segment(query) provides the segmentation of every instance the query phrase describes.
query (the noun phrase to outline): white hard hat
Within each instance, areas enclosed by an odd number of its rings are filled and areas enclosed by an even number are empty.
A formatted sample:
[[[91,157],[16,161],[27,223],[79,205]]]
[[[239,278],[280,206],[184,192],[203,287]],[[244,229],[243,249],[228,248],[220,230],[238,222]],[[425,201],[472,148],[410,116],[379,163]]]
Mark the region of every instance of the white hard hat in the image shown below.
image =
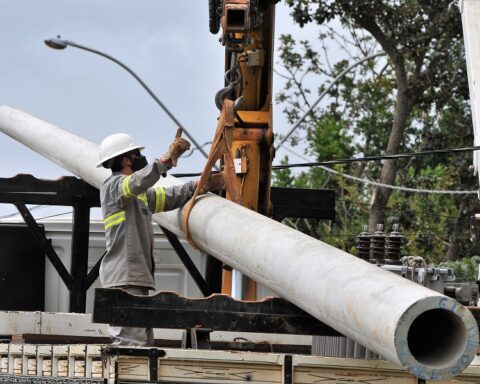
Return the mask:
[[[109,160],[114,158],[119,155],[129,152],[136,149],[143,150],[145,147],[137,144],[134,139],[130,135],[123,133],[117,133],[119,134],[114,134],[107,137],[102,141],[100,145],[99,156],[99,161],[96,167],[102,167],[103,163]]]

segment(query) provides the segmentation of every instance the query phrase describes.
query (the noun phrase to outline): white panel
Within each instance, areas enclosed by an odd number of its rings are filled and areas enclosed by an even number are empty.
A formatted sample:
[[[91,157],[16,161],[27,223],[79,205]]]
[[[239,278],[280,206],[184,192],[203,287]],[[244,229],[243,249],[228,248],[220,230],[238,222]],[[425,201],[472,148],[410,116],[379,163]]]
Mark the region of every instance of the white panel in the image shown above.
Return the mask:
[[[185,289],[185,276],[184,271],[180,268],[169,268],[168,266],[164,266],[160,265],[155,273],[155,286],[157,291],[174,291],[180,294],[184,295]]]

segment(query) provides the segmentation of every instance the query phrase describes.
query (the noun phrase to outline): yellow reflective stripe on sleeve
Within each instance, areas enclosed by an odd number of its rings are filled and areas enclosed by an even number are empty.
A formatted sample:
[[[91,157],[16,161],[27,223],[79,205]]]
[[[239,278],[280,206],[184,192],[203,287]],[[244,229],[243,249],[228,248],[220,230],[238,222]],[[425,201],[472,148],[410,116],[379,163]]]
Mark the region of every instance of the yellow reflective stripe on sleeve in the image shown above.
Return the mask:
[[[105,229],[107,229],[113,226],[117,225],[126,220],[125,211],[120,211],[110,215],[106,218],[104,220]]]
[[[159,187],[155,187],[155,212],[159,212],[160,204],[160,200],[161,200]]]
[[[144,202],[145,206],[148,207],[148,202],[147,198],[146,193],[144,193],[142,194],[137,196],[137,200],[138,199]]]
[[[109,228],[117,225],[121,223],[122,222],[126,221],[126,218],[124,217],[122,217],[120,218],[115,221],[110,222],[107,224],[105,224],[105,229],[109,229]]]
[[[104,221],[106,223],[112,220],[114,220],[120,217],[121,216],[125,216],[125,211],[123,210],[119,211],[118,211],[113,214],[110,215],[105,218]]]
[[[129,198],[136,196],[130,191],[129,183],[131,176],[126,176],[122,183],[122,193],[124,197]]]
[[[162,187],[155,187],[155,193],[156,197],[155,204],[155,212],[161,212],[164,210],[166,195],[165,189]]]

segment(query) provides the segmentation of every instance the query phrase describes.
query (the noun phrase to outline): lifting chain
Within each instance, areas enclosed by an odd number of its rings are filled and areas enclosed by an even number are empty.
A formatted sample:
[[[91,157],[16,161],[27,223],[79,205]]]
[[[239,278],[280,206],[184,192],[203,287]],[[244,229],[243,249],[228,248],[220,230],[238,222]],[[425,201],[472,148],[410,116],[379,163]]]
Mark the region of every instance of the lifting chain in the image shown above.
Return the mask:
[[[215,97],[215,103],[217,107],[221,112],[225,99],[231,99],[236,87],[239,86],[238,94],[241,95],[243,87],[242,80],[242,76],[241,71],[239,65],[238,67],[237,51],[232,51],[231,58],[230,69],[226,71],[224,78],[227,86],[218,91]],[[240,97],[234,99],[234,109],[238,110],[243,102],[243,96],[238,96]]]

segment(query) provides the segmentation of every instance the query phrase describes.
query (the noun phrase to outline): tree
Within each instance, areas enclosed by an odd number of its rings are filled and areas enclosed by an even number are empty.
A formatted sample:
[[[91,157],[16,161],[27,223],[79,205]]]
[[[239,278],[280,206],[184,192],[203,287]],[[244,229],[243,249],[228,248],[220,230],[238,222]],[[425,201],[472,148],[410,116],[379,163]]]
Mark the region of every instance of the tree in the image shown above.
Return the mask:
[[[307,86],[313,78],[322,78],[317,93],[324,92],[326,83],[353,62],[383,48],[375,35],[355,21],[356,17],[365,18],[374,7],[370,15],[382,14],[363,23],[377,25],[391,43],[396,56],[368,62],[349,73],[330,91],[328,101],[313,112],[301,128],[308,143],[306,151],[318,160],[355,156],[391,153],[472,145],[471,119],[469,114],[467,80],[458,11],[452,2],[440,2],[438,12],[426,4],[415,2],[388,2],[362,1],[351,4],[342,1],[330,2],[328,8],[323,1],[295,1],[290,3],[295,18],[300,24],[319,20],[319,39],[315,43],[304,41],[297,42],[290,36],[281,36],[280,57],[283,69],[279,71],[286,80],[284,89],[277,97],[288,119],[293,123],[310,107],[309,101],[317,86]],[[406,194],[380,188],[374,190],[375,199],[371,207],[370,187],[364,184],[347,183],[344,178],[317,168],[302,173],[297,179],[289,173],[283,175],[283,181],[292,180],[295,185],[335,188],[338,192],[337,223],[310,225],[307,232],[351,252],[355,252],[355,236],[369,215],[371,226],[388,218],[387,225],[400,221],[410,242],[410,252],[435,260],[479,253],[479,247],[469,242],[468,219],[478,207],[477,197]],[[425,157],[395,162],[351,164],[339,167],[337,171],[390,184],[398,183],[412,188],[476,190],[476,181],[467,170],[472,155]],[[435,20],[440,23],[424,34],[414,31],[426,17],[425,29]],[[331,54],[333,42],[345,54],[334,65],[335,56]],[[303,138],[299,134],[290,142],[294,145]],[[343,27],[340,31],[333,17],[340,20]],[[400,12],[388,21],[393,9]],[[304,220],[294,224],[304,228]],[[407,28],[411,18],[415,27]],[[347,11],[340,16],[340,9]],[[446,9],[447,15],[440,15]]]
[[[463,57],[448,57],[449,53],[456,52],[454,48],[461,42],[462,36],[460,15],[455,0],[441,0],[433,2],[429,0],[384,1],[376,0],[333,0],[285,0],[292,9],[293,18],[301,26],[311,22],[320,24],[338,19],[344,28],[352,30],[363,30],[371,35],[388,56],[388,64],[394,75],[396,91],[392,124],[385,152],[389,154],[397,154],[406,140],[406,127],[415,107],[445,101],[446,97],[465,96],[465,79],[458,79],[458,75],[465,75],[462,71],[451,71],[452,65],[459,64],[455,59],[463,60]],[[370,210],[369,225],[372,230],[377,223],[384,222],[385,212],[391,192],[388,188],[376,187],[374,191]],[[388,160],[383,164],[379,181],[386,184],[394,184],[397,172],[397,163],[393,160]]]

